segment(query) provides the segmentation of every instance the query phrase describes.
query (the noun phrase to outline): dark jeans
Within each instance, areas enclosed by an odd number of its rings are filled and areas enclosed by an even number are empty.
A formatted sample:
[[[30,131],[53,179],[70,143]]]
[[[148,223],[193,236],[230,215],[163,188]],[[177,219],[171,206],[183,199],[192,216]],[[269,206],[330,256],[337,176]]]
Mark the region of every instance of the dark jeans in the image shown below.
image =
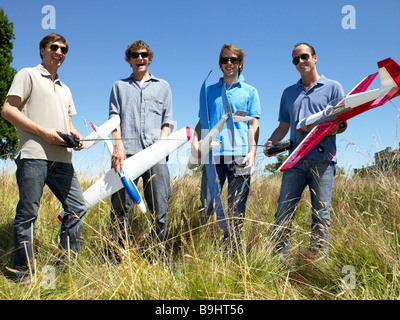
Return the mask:
[[[35,225],[43,189],[46,184],[61,203],[66,214],[62,221],[59,247],[65,250],[70,249],[77,252],[82,242],[82,219],[86,213],[84,198],[76,175],[72,164],[34,159],[16,159],[17,168],[16,175],[20,198],[17,206],[15,219],[13,227],[14,247],[15,245],[14,258],[14,263],[15,269],[22,271],[17,277],[24,274],[29,268],[29,263],[32,271],[33,269],[32,252],[32,242],[35,230]]]
[[[273,235],[275,240],[275,250],[284,256],[288,255],[292,222],[294,218],[296,207],[306,186],[310,189],[312,209],[312,222],[310,240],[310,250],[315,253],[321,252],[327,255],[328,253],[330,221],[330,210],[332,195],[333,180],[335,173],[335,162],[320,160],[301,159],[293,168],[284,172],[281,185],[280,196],[278,202],[278,208],[275,217],[275,222]]]
[[[215,164],[220,188],[221,191],[226,181],[228,181],[228,210],[224,210],[228,218],[235,218],[230,221],[231,225],[236,232],[240,232],[245,215],[247,201],[249,193],[250,179],[250,174],[243,175],[239,174],[235,176],[235,172],[230,165],[223,162],[222,157],[218,164]],[[207,221],[213,210],[213,206],[210,198],[207,181],[207,176],[204,166],[202,175],[200,199],[202,206],[202,221],[203,223]],[[241,163],[242,157],[238,157],[237,163]]]
[[[168,201],[171,195],[170,177],[168,168],[166,162],[162,163],[158,163],[140,176],[143,178],[144,196],[149,210],[154,216],[156,222],[153,235],[155,236],[158,242],[162,242],[167,239],[168,211]],[[129,217],[129,211],[132,201],[124,188],[113,194],[111,198],[111,203],[112,209],[110,214],[112,227],[112,233],[115,240],[118,240],[119,244],[122,248],[125,248],[124,242],[126,241],[127,228]],[[133,182],[137,184],[140,177]]]

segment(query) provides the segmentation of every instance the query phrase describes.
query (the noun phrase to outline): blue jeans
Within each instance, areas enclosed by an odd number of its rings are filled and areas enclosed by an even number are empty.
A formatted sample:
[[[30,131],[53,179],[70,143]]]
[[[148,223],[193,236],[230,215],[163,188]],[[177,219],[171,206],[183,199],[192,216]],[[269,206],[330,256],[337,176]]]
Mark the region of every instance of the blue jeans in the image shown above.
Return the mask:
[[[292,221],[294,218],[296,207],[306,186],[309,186],[311,196],[312,212],[312,220],[310,244],[310,250],[316,254],[322,250],[324,254],[328,253],[330,218],[330,210],[332,194],[333,180],[335,173],[335,166],[334,162],[321,160],[314,160],[302,159],[291,169],[284,172],[281,185],[280,196],[278,202],[278,208],[276,213],[273,234],[275,245],[275,251],[283,255],[288,254]]]
[[[80,247],[82,242],[82,219],[86,212],[84,198],[76,175],[72,164],[34,159],[18,159],[16,160],[17,168],[16,175],[20,198],[16,210],[15,220],[13,226],[13,233],[15,250],[14,253],[14,268],[21,271],[17,276],[21,276],[29,270],[29,266],[33,272],[32,249],[32,243],[39,206],[45,183],[61,203],[66,214],[63,219],[61,226],[60,241],[59,245],[60,249],[77,251]]]
[[[239,175],[235,176],[234,172],[228,164],[223,163],[223,159],[222,157],[218,164],[215,164],[220,188],[221,191],[227,179],[228,183],[228,210],[224,210],[228,218],[236,218],[230,223],[236,232],[240,232],[245,215],[247,201],[249,193],[250,180],[250,175]],[[207,176],[204,166],[202,175],[200,199],[201,203],[201,217],[203,225],[208,220],[213,210],[208,189]],[[240,160],[243,157],[239,157]]]
[[[165,163],[159,163],[154,166],[141,175],[143,181],[144,191],[144,195],[149,211],[154,214],[156,224],[154,232],[152,233],[159,243],[167,239],[168,205],[168,201],[171,195],[170,177],[167,164]],[[129,216],[129,212],[132,201],[124,188],[113,194],[111,198],[111,231],[114,239],[118,241],[120,246],[124,249],[125,245],[124,245]],[[133,182],[137,185],[140,177]]]

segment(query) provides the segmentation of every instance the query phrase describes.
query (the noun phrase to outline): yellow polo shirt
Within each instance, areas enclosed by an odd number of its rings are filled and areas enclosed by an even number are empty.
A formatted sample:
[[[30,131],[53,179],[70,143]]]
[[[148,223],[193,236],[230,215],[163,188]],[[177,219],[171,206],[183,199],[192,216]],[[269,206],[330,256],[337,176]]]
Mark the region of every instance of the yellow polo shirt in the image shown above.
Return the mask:
[[[36,123],[46,128],[55,128],[65,133],[69,133],[69,117],[76,113],[76,111],[70,90],[66,85],[59,80],[57,75],[55,80],[53,81],[49,72],[40,64],[33,68],[25,68],[19,71],[13,80],[8,96],[19,96],[23,102],[18,109],[30,119]],[[71,149],[55,145],[48,144],[38,136],[17,128],[18,136],[20,140],[16,155],[16,158],[19,154],[21,159],[40,159],[70,163],[72,156]]]

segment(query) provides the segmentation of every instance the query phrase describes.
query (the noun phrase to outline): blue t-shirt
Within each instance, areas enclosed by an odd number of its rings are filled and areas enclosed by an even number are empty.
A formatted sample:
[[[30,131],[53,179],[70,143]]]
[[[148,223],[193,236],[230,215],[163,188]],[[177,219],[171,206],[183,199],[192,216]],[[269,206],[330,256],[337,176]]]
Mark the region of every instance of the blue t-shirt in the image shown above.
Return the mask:
[[[260,118],[261,114],[260,101],[257,90],[253,86],[249,85],[244,82],[244,77],[240,74],[238,81],[230,86],[227,90],[227,95],[233,113],[237,110],[247,111],[250,117]],[[234,126],[236,146],[233,148],[230,142],[226,123],[214,141],[220,141],[222,136],[222,147],[213,151],[214,156],[246,155],[249,149],[248,136],[248,130],[249,126],[248,122],[235,122]],[[221,93],[223,85],[223,78],[220,78],[219,82],[211,86],[207,87],[207,97],[210,120],[210,130],[215,126],[225,113]],[[203,132],[201,137],[204,137]]]
[[[337,81],[331,80],[322,75],[315,85],[308,91],[301,83],[301,78],[296,84],[286,88],[282,94],[278,121],[286,123],[290,123],[290,139],[294,143],[290,152],[291,153],[306,136],[308,132],[299,132],[296,134],[296,127],[299,121],[299,113],[302,109],[301,119],[321,111],[325,109],[329,102],[337,98],[344,98],[344,93],[343,88]],[[335,162],[336,146],[336,135],[327,135],[312,149],[304,156],[304,159],[324,160],[331,159]]]

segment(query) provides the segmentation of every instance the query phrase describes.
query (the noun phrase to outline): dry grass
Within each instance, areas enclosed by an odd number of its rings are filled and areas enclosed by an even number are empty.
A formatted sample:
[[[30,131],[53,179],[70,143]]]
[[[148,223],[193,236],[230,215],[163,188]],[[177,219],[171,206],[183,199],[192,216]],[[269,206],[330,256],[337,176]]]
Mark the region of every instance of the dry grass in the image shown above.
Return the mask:
[[[289,268],[272,254],[270,238],[280,185],[280,178],[257,178],[252,180],[252,190],[257,201],[250,194],[242,236],[242,242],[235,255],[230,253],[230,244],[224,242],[221,230],[213,223],[206,226],[200,226],[199,203],[200,177],[186,175],[172,181],[172,194],[169,213],[169,241],[164,249],[146,242],[151,228],[151,216],[144,216],[134,207],[130,221],[130,246],[124,253],[125,257],[120,265],[111,265],[105,256],[105,247],[113,245],[108,234],[109,218],[109,199],[88,211],[84,221],[84,245],[78,257],[71,254],[69,264],[62,269],[56,268],[55,289],[45,289],[43,285],[46,275],[41,272],[46,265],[54,266],[58,252],[57,246],[60,225],[56,217],[62,208],[49,190],[45,190],[41,204],[34,242],[36,273],[29,286],[23,286],[10,280],[12,273],[6,269],[12,267],[12,227],[18,195],[14,176],[2,173],[0,185],[0,299],[221,299],[398,299],[400,294],[398,285],[400,265],[399,253],[400,203],[400,185],[397,175],[377,173],[367,178],[336,178],[334,185],[330,253],[328,258],[311,262],[304,257],[309,245],[310,223],[309,193],[305,192],[296,212],[291,252],[294,264]],[[342,282],[346,277],[341,270],[346,266],[355,267],[354,289],[345,289]],[[80,177],[83,191],[93,182]]]

